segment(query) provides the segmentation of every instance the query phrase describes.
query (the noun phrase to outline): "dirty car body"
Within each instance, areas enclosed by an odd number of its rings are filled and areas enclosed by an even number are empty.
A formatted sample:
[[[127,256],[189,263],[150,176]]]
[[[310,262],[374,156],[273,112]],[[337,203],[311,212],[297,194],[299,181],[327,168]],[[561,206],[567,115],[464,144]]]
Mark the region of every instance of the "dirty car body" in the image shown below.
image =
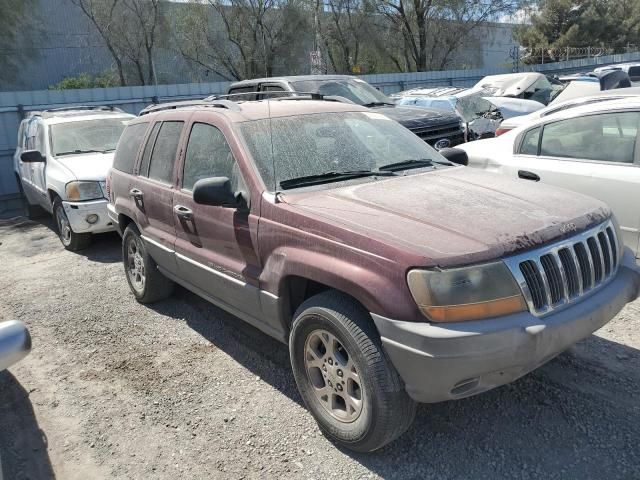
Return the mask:
[[[328,328],[331,311],[342,310],[373,344],[387,352],[376,360],[390,358],[388,378],[396,376],[411,401],[434,402],[470,396],[519,378],[602,326],[639,293],[633,255],[622,247],[617,224],[606,206],[597,200],[546,186],[526,184],[449,163],[430,147],[387,117],[355,105],[307,100],[273,101],[223,102],[154,111],[133,121],[127,130],[138,129],[126,150],[116,152],[129,155],[131,168],[112,170],[109,181],[111,217],[124,235],[125,268],[135,295],[144,302],[148,298],[134,288],[141,270],[135,253],[146,249],[161,273],[290,346],[294,373],[305,402],[325,432],[350,448],[365,450],[378,448],[408,428],[407,415],[392,425],[404,425],[375,443],[366,434],[357,442],[349,435],[367,413],[362,401],[375,405],[379,394],[366,383],[371,380],[343,330]],[[325,327],[333,345],[344,346],[365,395],[347,399],[341,389],[329,392],[329,399],[346,398],[346,412],[320,408],[309,391],[324,393],[341,376],[298,367],[296,345],[324,344]],[[214,127],[225,146],[194,184],[189,160],[200,129]],[[156,156],[149,149],[168,142],[159,134],[169,123],[174,135],[168,179],[161,182],[150,177]],[[213,193],[230,184],[233,195],[213,200]],[[325,410],[341,421],[330,424]],[[407,403],[392,415],[402,415]],[[385,391],[398,392],[391,383]],[[341,300],[323,304],[336,296]]]
[[[10,367],[28,355],[31,350],[31,337],[25,324],[16,320],[0,322],[0,372]]]

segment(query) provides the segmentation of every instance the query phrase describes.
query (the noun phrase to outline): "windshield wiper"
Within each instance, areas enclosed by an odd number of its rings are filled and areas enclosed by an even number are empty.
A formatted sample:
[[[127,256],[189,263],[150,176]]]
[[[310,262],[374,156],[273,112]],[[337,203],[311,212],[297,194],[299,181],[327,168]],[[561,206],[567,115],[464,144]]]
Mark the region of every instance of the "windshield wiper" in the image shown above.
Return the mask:
[[[75,154],[96,153],[106,153],[113,150],[106,150],[86,149],[77,149],[73,151],[61,152],[56,153],[55,156],[71,155]]]
[[[287,189],[304,186],[308,186],[337,181],[348,179],[372,176],[395,176],[396,174],[390,171],[353,170],[351,171],[331,171],[320,174],[304,176],[281,181],[279,186],[283,189]]]
[[[408,169],[425,167],[432,166],[435,164],[445,165],[449,166],[453,164],[448,162],[446,163],[441,161],[429,159],[411,159],[384,165],[378,168],[379,171],[396,171]]]
[[[362,106],[370,108],[372,107],[387,106],[391,106],[395,105],[394,103],[386,102],[369,102],[371,103],[362,104]]]

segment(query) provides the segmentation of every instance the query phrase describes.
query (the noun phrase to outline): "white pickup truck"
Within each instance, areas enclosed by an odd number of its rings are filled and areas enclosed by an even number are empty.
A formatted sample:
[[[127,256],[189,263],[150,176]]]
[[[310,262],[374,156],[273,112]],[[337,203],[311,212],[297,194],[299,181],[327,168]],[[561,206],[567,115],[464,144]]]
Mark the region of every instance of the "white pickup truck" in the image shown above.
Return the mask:
[[[16,177],[28,204],[29,216],[34,216],[42,209],[53,214],[61,242],[69,250],[75,251],[87,247],[91,241],[91,235],[116,229],[108,217],[105,184],[107,172],[112,166],[114,152],[121,134],[127,122],[135,116],[111,107],[72,107],[31,113],[20,125],[18,135],[18,144],[14,158],[14,168]]]

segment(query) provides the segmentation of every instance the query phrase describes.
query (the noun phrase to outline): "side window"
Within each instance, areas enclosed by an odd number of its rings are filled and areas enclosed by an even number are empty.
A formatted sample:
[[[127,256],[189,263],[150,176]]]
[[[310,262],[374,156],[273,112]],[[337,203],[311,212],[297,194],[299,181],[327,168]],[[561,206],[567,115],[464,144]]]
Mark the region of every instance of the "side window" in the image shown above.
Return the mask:
[[[150,160],[148,178],[156,180],[168,184],[172,183],[173,169],[178,146],[184,122],[180,121],[168,121],[162,123],[153,150]]]
[[[146,130],[149,123],[137,123],[126,127],[119,140],[115,154],[113,168],[126,173],[132,174],[136,158]]]
[[[26,149],[30,150],[34,150],[36,147],[36,139],[37,123],[33,122],[29,122],[26,126]]]
[[[541,155],[565,158],[570,158],[625,163],[629,164],[634,162],[636,140],[640,118],[640,112],[619,112],[573,118],[552,123],[545,126],[542,136],[541,147]]]
[[[229,90],[229,95],[237,95],[231,98],[234,100],[239,100],[250,101],[256,99],[256,94],[251,92],[256,92],[257,88],[257,84],[253,86],[239,87]],[[247,93],[247,95],[241,95],[239,94]]]
[[[538,155],[538,147],[541,127],[537,127],[533,129],[526,132],[520,145],[519,154],[528,155]]]
[[[44,154],[47,152],[46,143],[45,127],[43,123],[39,123],[37,129],[35,144],[35,149]]]
[[[240,180],[240,175],[230,148],[222,132],[217,128],[209,124],[195,123],[192,128],[188,143],[185,159],[183,178],[183,189],[192,190],[195,183],[200,179],[212,177],[227,177],[231,180],[232,188],[236,189]]]
[[[144,176],[148,176],[149,167],[149,163],[151,155],[157,136],[157,134],[161,124],[161,122],[157,122],[153,127],[152,131],[149,135],[143,152],[141,164],[139,170],[139,175]]]

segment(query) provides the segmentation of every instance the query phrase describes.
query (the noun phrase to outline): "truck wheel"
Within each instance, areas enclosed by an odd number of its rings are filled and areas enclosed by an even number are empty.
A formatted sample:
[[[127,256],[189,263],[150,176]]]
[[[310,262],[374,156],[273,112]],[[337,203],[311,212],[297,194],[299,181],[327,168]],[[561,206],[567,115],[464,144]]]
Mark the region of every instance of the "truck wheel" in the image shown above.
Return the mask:
[[[56,198],[53,204],[53,213],[60,240],[66,249],[72,251],[78,251],[88,247],[91,242],[91,233],[79,233],[73,232],[72,228],[60,199]]]
[[[326,291],[306,300],[296,312],[289,340],[290,357],[296,383],[306,405],[315,418],[324,434],[338,444],[355,451],[368,452],[380,448],[397,438],[409,428],[415,416],[416,404],[407,394],[399,376],[383,351],[380,339],[368,313],[354,299],[335,291]]]
[[[152,303],[167,298],[172,294],[174,287],[174,283],[163,275],[158,269],[156,263],[147,252],[143,241],[137,228],[134,224],[130,224],[124,231],[122,243],[122,247],[124,267],[128,283],[137,301],[141,303]]]

